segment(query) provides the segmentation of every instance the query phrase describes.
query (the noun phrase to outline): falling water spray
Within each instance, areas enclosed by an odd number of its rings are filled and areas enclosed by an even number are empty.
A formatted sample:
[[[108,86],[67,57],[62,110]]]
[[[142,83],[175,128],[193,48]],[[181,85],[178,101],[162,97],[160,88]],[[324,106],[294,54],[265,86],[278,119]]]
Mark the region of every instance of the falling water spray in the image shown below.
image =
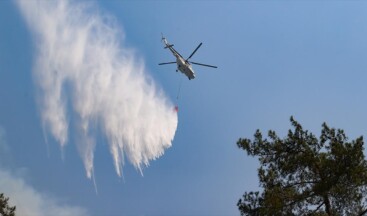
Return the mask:
[[[33,73],[38,90],[39,110],[44,129],[63,147],[68,143],[70,129],[69,122],[75,122],[79,138],[76,143],[85,168],[87,177],[91,178],[93,174],[94,153],[96,144],[96,133],[101,133],[106,136],[117,174],[121,176],[124,163],[124,157],[135,167],[141,171],[142,167],[149,165],[149,162],[163,155],[165,150],[171,146],[178,123],[177,116],[172,104],[167,98],[162,90],[158,88],[147,74],[142,60],[137,58],[132,50],[123,45],[124,34],[114,18],[100,12],[95,4],[89,1],[79,2],[67,0],[43,1],[17,0],[16,2],[33,35],[36,49]]]

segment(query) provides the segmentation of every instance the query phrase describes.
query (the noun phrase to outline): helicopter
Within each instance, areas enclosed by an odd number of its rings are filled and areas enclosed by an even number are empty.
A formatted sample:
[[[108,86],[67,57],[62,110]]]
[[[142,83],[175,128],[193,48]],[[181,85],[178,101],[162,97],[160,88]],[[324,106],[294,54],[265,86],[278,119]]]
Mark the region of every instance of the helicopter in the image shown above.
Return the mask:
[[[218,68],[215,66],[194,62],[188,60],[196,53],[196,51],[202,46],[201,42],[186,60],[178,51],[177,51],[173,48],[174,44],[169,44],[166,38],[165,38],[162,33],[162,41],[166,47],[163,48],[167,49],[168,48],[176,58],[176,61],[174,62],[159,63],[159,65],[173,64],[177,64],[177,67],[176,72],[180,71],[181,72],[187,76],[189,80],[194,79],[195,77],[195,73],[192,67],[192,64],[208,67],[214,68]]]

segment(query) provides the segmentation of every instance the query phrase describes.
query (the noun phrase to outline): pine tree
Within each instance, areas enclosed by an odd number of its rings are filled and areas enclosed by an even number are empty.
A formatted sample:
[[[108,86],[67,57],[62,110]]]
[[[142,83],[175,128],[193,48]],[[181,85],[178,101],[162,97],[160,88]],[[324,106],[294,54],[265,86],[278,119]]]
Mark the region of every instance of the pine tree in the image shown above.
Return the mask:
[[[0,215],[3,216],[15,216],[15,212],[16,208],[14,205],[13,207],[9,206],[8,202],[9,198],[5,197],[3,193],[0,193]]]
[[[293,128],[284,139],[279,138],[273,130],[268,132],[269,139],[264,138],[258,129],[254,136],[254,140],[240,138],[237,143],[238,147],[246,151],[248,155],[258,157],[260,164],[258,171],[260,186],[264,190],[261,192],[246,192],[237,204],[241,215],[353,215],[363,215],[367,213],[367,164],[363,152],[363,136],[349,142],[343,130],[330,128],[325,123],[323,124],[320,138],[318,139],[311,133],[304,129],[292,116],[290,120]]]

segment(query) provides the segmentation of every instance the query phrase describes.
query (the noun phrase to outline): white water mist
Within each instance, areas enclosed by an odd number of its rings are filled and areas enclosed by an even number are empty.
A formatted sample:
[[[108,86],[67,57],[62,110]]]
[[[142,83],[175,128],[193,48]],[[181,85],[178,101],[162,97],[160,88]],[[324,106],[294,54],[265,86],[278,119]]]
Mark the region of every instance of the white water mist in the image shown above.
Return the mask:
[[[78,2],[66,0],[43,1],[17,0],[16,2],[29,27],[33,34],[36,47],[36,54],[34,72],[35,80],[39,88],[39,96],[40,112],[44,128],[59,142],[62,147],[68,143],[69,122],[76,122],[79,136],[77,145],[84,164],[88,178],[92,178],[94,149],[96,144],[95,138],[96,132],[101,132],[107,137],[117,174],[121,176],[125,156],[140,171],[143,165],[147,166],[150,160],[154,160],[164,154],[164,150],[170,147],[177,127],[177,113],[173,110],[173,106],[161,90],[157,89],[152,79],[146,75],[143,62],[138,60],[133,51],[123,46],[123,32],[112,17],[100,13],[95,5],[89,2]],[[71,116],[78,116],[71,120]]]

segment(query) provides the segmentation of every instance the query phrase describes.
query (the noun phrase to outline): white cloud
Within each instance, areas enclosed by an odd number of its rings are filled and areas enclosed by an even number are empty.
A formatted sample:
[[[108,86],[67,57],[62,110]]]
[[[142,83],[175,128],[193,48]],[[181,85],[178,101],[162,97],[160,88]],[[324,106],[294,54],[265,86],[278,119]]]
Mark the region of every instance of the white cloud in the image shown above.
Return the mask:
[[[56,216],[81,216],[88,215],[86,209],[80,207],[64,205],[59,202],[54,198],[43,194],[37,191],[32,187],[25,182],[24,179],[8,172],[9,171],[0,170],[0,192],[5,194],[6,197],[9,197],[9,204],[12,206],[16,205],[16,215],[39,216],[47,216],[51,215]]]
[[[122,45],[123,32],[118,27],[114,19],[99,12],[94,5],[89,2],[78,2],[66,0],[42,1],[18,0],[17,4],[34,35],[37,49],[37,56],[34,71],[34,76],[39,89],[40,112],[45,129],[63,146],[68,142],[69,122],[76,122],[80,138],[77,143],[79,151],[85,166],[87,176],[91,178],[93,171],[93,161],[95,145],[95,131],[101,131],[107,137],[117,174],[121,176],[124,156],[138,169],[164,154],[164,150],[170,147],[177,127],[177,114],[174,110],[172,105],[161,90],[157,89],[152,79],[147,76],[142,61],[138,61],[133,52]],[[70,116],[78,116],[71,120]],[[72,111],[66,107],[72,107]]]
[[[0,167],[0,193],[4,193],[6,197],[9,197],[9,204],[12,206],[16,205],[16,215],[37,216],[47,216],[51,215],[56,216],[81,216],[88,215],[87,210],[81,207],[65,205],[60,202],[55,198],[44,194],[39,192],[30,185],[26,183],[25,179],[19,174],[14,173],[7,170],[3,168],[4,158],[0,157],[1,166]],[[9,147],[5,140],[5,131],[0,125],[0,149],[1,153],[5,153],[1,151],[5,149],[7,154],[10,154]],[[18,173],[22,173],[22,171],[18,169]]]

